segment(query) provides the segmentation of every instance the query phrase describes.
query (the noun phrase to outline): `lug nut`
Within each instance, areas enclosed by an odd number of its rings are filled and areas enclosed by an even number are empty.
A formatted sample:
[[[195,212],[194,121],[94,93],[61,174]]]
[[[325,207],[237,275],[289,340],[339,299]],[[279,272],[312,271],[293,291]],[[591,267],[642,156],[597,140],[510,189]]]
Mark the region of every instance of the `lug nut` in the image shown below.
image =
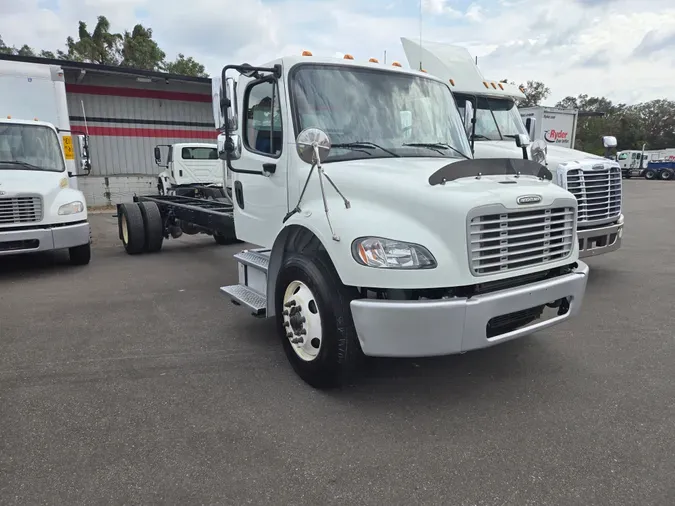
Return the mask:
[[[288,310],[284,310],[282,313],[283,316],[289,316],[289,312]]]
[[[285,307],[290,307],[288,308],[295,306],[296,302],[293,300],[289,300],[285,305]]]
[[[291,343],[294,344],[298,344],[303,343],[304,339],[302,337],[298,337],[291,340]]]
[[[293,337],[293,333],[289,332],[286,335],[286,337],[290,339],[291,338]]]

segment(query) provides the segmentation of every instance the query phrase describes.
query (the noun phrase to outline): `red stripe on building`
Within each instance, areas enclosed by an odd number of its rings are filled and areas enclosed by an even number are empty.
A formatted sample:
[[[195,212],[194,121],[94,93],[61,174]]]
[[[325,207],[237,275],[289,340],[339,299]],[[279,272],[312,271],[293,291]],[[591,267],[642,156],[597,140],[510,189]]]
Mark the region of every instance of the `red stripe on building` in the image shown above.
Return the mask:
[[[97,86],[66,83],[66,92],[72,93],[111,96],[137,98],[145,98],[195,102],[210,103],[212,99],[211,95],[203,94],[182,92],[153,90],[136,88],[101,86]]]
[[[204,131],[184,129],[171,129],[161,128],[159,129],[145,128],[114,127],[96,126],[89,125],[87,130],[91,136],[135,137],[160,138],[206,139],[212,140],[217,138],[218,133],[216,130],[208,131]],[[79,125],[78,128],[84,129],[84,125]]]

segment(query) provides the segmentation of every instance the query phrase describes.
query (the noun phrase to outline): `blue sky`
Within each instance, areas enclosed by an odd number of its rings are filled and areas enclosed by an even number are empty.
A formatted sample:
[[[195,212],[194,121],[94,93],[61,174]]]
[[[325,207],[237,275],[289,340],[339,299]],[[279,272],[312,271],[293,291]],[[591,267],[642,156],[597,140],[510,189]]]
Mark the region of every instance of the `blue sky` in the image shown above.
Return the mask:
[[[464,45],[476,57],[484,74],[491,79],[509,78],[521,83],[528,79],[544,81],[552,91],[549,104],[567,95],[586,93],[629,103],[657,98],[673,98],[672,83],[675,79],[675,1],[665,0],[423,0],[423,39]],[[76,35],[78,20],[85,20],[92,28],[98,14],[105,14],[116,31],[131,29],[137,21],[152,28],[155,38],[171,58],[180,52],[193,56],[205,64],[212,75],[228,62],[262,63],[285,54],[298,54],[304,49],[327,55],[349,52],[357,58],[381,57],[386,49],[389,61],[396,59],[406,62],[399,40],[401,36],[419,37],[419,0],[189,0],[0,0],[0,34],[7,44],[19,46],[26,43],[36,48],[53,49],[63,46],[67,35]]]

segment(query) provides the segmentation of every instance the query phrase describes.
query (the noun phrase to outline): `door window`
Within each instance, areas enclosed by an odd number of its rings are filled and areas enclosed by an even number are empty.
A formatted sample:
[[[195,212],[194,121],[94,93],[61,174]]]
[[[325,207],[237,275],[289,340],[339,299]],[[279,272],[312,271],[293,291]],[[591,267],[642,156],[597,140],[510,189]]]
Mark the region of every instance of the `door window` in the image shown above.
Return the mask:
[[[263,81],[249,87],[245,98],[244,143],[247,149],[257,153],[273,157],[280,156],[282,148],[282,124],[277,85],[272,81]]]

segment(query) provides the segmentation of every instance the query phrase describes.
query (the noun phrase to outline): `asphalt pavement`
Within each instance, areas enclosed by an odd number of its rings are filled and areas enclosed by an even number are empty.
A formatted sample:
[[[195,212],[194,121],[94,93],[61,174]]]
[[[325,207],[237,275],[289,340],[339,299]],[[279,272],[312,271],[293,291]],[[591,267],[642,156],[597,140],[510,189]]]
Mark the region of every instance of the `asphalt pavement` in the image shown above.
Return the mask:
[[[112,214],[92,215],[95,248],[90,266],[70,267],[64,254],[0,259],[0,504],[195,504],[392,505],[396,504],[483,505],[675,505],[675,352],[673,302],[675,295],[675,182],[625,180],[626,230],[622,250],[590,260],[591,273],[583,311],[575,320],[520,340],[465,355],[423,360],[376,360],[360,384],[342,391],[323,392],[310,389],[290,369],[270,321],[254,319],[220,295],[217,287],[236,282],[236,266],[231,257],[242,245],[218,246],[210,237],[189,237],[168,241],[160,254],[130,257],[123,251]]]

